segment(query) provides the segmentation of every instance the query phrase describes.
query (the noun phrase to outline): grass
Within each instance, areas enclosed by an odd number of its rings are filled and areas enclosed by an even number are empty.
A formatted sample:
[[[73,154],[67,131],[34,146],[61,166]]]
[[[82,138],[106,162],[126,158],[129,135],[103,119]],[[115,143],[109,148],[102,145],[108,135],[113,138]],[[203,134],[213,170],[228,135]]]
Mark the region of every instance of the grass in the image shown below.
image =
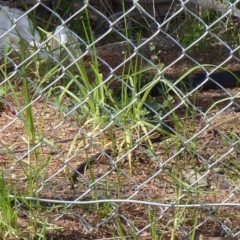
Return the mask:
[[[199,139],[195,138],[188,142],[194,132],[199,130],[196,106],[198,92],[187,98],[176,86],[184,77],[196,69],[191,69],[174,83],[156,74],[149,83],[143,86],[139,82],[152,67],[146,67],[140,57],[126,61],[121,73],[115,74],[108,82],[104,76],[94,45],[92,51],[91,63],[88,67],[83,58],[78,59],[71,67],[63,66],[66,59],[62,59],[59,64],[48,59],[42,62],[36,56],[21,66],[17,74],[4,82],[0,88],[0,96],[5,97],[19,113],[19,117],[24,124],[15,126],[7,133],[21,128],[21,136],[9,147],[7,155],[1,148],[3,155],[12,159],[6,167],[6,177],[2,174],[0,181],[0,236],[4,239],[16,237],[38,239],[44,239],[50,234],[61,233],[61,222],[55,219],[63,219],[70,222],[67,226],[71,229],[77,226],[81,235],[91,228],[101,228],[106,236],[97,231],[98,238],[109,236],[115,239],[136,239],[144,233],[150,239],[175,239],[184,231],[190,233],[189,239],[194,239],[196,227],[209,217],[208,213],[182,208],[155,208],[148,206],[105,203],[74,207],[64,205],[64,199],[94,200],[92,199],[128,198],[180,204],[190,204],[206,200],[213,201],[214,190],[190,184],[183,170],[190,168],[197,174],[204,172],[199,164],[196,154],[204,154]],[[74,192],[67,189],[70,176],[78,161],[89,160],[92,155],[109,147],[114,148],[115,156],[106,156],[89,165],[84,175],[79,177],[79,182]],[[19,202],[18,196],[31,196],[63,199],[63,204],[59,206],[49,203],[45,206],[37,202],[27,200]],[[149,93],[159,82],[163,85],[164,93],[160,99],[149,97]],[[116,96],[109,82],[121,83],[120,97]],[[94,39],[87,28],[83,29],[86,38],[89,43]],[[176,133],[167,131],[163,124],[164,120]],[[235,170],[239,165],[233,159],[229,159]],[[23,211],[27,216],[27,227],[21,215]],[[165,67],[162,63],[154,66],[160,71]],[[22,154],[14,151],[25,147],[26,151]],[[238,140],[237,135],[231,134],[234,143]],[[156,143],[151,142],[155,136],[161,139]],[[234,180],[239,174],[229,172]],[[19,55],[21,63],[24,59],[24,52]],[[2,73],[5,79],[9,76],[4,70]],[[15,86],[15,81],[21,82],[22,86]],[[70,139],[69,144],[60,140]],[[185,110],[181,116],[177,110]],[[138,232],[146,227],[145,233]],[[89,78],[92,73],[95,78]],[[20,164],[20,170],[15,164]],[[16,196],[10,199],[10,194]],[[4,65],[8,64],[7,57]],[[221,100],[212,107],[225,100]],[[1,146],[10,146],[6,143]],[[80,226],[74,224],[81,222]],[[155,112],[154,116],[151,107]]]
[[[91,199],[112,198],[112,193],[119,198],[126,196],[121,190],[127,187],[124,178],[124,174],[136,179],[136,166],[146,157],[143,152],[137,159],[132,149],[136,147],[136,140],[140,139],[145,136],[141,141],[147,143],[147,150],[154,153],[156,147],[151,142],[149,132],[152,129],[163,136],[162,142],[167,141],[172,141],[168,148],[162,145],[165,155],[169,155],[174,147],[176,152],[181,150],[182,144],[181,140],[163,131],[160,123],[156,124],[156,120],[152,121],[148,110],[144,108],[144,104],[154,105],[154,99],[148,99],[148,95],[151,89],[158,80],[154,78],[153,83],[143,87],[138,85],[138,81],[144,70],[139,71],[132,65],[132,72],[127,75],[123,73],[121,77],[127,85],[123,85],[120,99],[114,98],[99,72],[97,64],[93,66],[96,77],[95,82],[89,83],[84,71],[83,61],[79,61],[76,67],[81,75],[82,84],[78,82],[79,77],[73,76],[70,71],[66,74],[70,81],[65,80],[66,85],[54,86],[43,95],[48,98],[44,104],[43,113],[36,131],[35,120],[32,107],[26,108],[21,117],[25,123],[25,142],[29,150],[33,146],[43,141],[52,147],[57,148],[56,144],[48,137],[44,137],[44,126],[47,120],[45,118],[48,103],[53,99],[58,109],[62,114],[70,112],[74,106],[74,120],[79,119],[79,131],[72,139],[65,156],[64,166],[66,175],[70,175],[72,167],[69,160],[74,154],[85,152],[87,158],[93,147],[85,148],[91,136],[95,136],[94,144],[98,144],[103,149],[110,144],[117,149],[120,154],[115,161],[117,182],[111,177],[104,182],[99,180],[99,176],[95,170],[94,166],[90,166],[89,177],[92,192]],[[39,146],[33,154],[28,155],[28,164],[25,173],[28,180],[26,195],[35,196],[38,189],[45,185],[42,181],[54,157],[42,158],[42,153]],[[25,201],[25,206],[28,210],[29,224],[36,233],[35,237],[42,240],[52,228],[50,222],[43,222],[41,215],[47,210],[37,203]],[[183,179],[181,172],[164,171],[170,185],[176,188],[178,202],[182,196],[186,195],[185,203],[192,202],[192,194],[196,195],[201,192],[199,188],[192,187]],[[6,97],[13,96],[18,106],[31,106],[33,96],[37,96],[37,91],[31,92],[26,74],[29,69],[24,69],[25,77],[22,77],[23,85],[22,90],[24,94],[20,95],[13,85],[8,82],[11,92],[6,93]],[[18,218],[16,210],[12,216],[13,208],[10,204],[10,200],[5,197],[2,204],[5,210],[5,222],[6,228],[1,229],[5,237],[24,234],[15,225]],[[165,223],[165,231],[171,227],[170,239],[175,239],[179,231],[179,226],[184,224],[187,217],[186,209],[175,209],[172,219]],[[133,224],[128,230],[126,223],[120,216],[114,221],[116,225],[110,230],[112,236],[124,238],[130,234],[132,239],[137,239],[137,233]],[[149,209],[142,211],[149,216],[151,239],[165,239],[166,235],[159,230],[158,212]],[[94,212],[99,218],[100,222],[112,214],[113,205],[106,203],[102,205],[94,205],[90,210],[85,210],[89,216]],[[181,121],[177,115],[173,113],[170,117],[174,127],[179,132],[187,133],[187,125],[179,124]],[[187,167],[190,162],[194,163],[194,155],[189,159],[183,162],[181,156],[176,160],[180,163],[172,162],[171,168],[175,170],[177,165]],[[167,108],[172,109],[174,102],[170,95],[166,95],[166,99],[160,107],[160,112]],[[56,67],[51,73],[47,72],[43,81],[38,84],[44,88],[47,83],[46,79],[51,79],[58,71]],[[122,163],[121,154],[125,154],[126,164]],[[154,172],[149,170],[144,172],[150,177]],[[11,188],[3,190],[6,197]],[[43,74],[37,72],[37,77]],[[107,126],[107,132],[102,130]],[[82,141],[77,139],[82,135]],[[101,193],[99,196],[100,187],[102,187]],[[16,191],[16,196],[21,192]],[[168,88],[173,89],[171,84]],[[197,220],[195,216],[195,227]],[[85,133],[80,134],[84,129]],[[129,88],[133,90],[129,92]],[[165,164],[163,159],[161,162]]]
[[[0,184],[0,192],[1,190],[0,199],[0,207],[1,211],[0,224],[0,231],[2,234],[1,238],[2,236],[5,240],[6,239],[10,237],[15,236],[18,234],[17,221],[16,202],[14,199],[9,199],[9,194],[7,186],[5,184],[3,173],[1,173]]]
[[[61,112],[64,103],[69,97],[74,106],[80,106],[80,112],[89,115],[80,117],[87,120],[84,124],[88,129],[88,134],[98,137],[103,148],[109,144],[108,136],[103,132],[101,132],[101,128],[105,125],[110,127],[108,130],[113,143],[119,152],[129,151],[126,156],[128,160],[128,173],[132,176],[134,156],[131,150],[135,144],[135,138],[140,138],[142,134],[147,136],[146,140],[151,144],[148,134],[148,129],[156,127],[147,120],[148,111],[143,109],[143,106],[152,85],[149,89],[145,86],[144,94],[138,94],[138,91],[143,92],[137,82],[139,77],[143,73],[133,67],[133,71],[132,75],[122,75],[123,80],[130,85],[123,85],[121,99],[116,99],[112,97],[112,92],[104,82],[98,68],[97,64],[92,66],[96,76],[95,82],[89,84],[83,60],[79,60],[76,67],[81,75],[82,84],[79,83],[78,77],[74,77],[69,70],[68,75],[71,80],[65,85],[55,86],[45,93],[46,100],[44,104],[43,112],[37,127],[35,126],[36,122],[33,110],[32,102],[39,92],[58,71],[57,67],[43,76],[43,72],[38,72],[40,69],[37,61],[29,64],[27,68],[21,67],[21,79],[18,79],[23,83],[22,94],[15,87],[10,80],[6,82],[6,86],[7,91],[5,96],[15,100],[16,105],[21,111],[21,118],[25,124],[23,141],[26,145],[28,150],[27,161],[20,161],[24,173],[27,179],[27,189],[24,190],[28,196],[35,196],[37,189],[41,188],[42,183],[40,179],[44,179],[44,176],[49,165],[51,165],[52,157],[42,158],[41,146],[39,143],[44,142],[52,147],[56,147],[54,143],[44,135],[44,126],[46,122],[45,116],[49,100],[55,95],[55,102]],[[36,238],[43,239],[49,229],[49,224],[42,222],[39,213],[45,210],[40,205],[36,205],[36,203],[24,202],[28,212],[30,221],[29,223],[36,232]],[[78,152],[84,146],[88,140],[87,136],[83,135],[82,143],[76,147],[78,136],[77,134],[72,140],[65,158],[69,159],[74,152]],[[103,209],[98,207],[94,210],[104,218],[109,215],[112,207],[108,204],[104,204]],[[30,72],[36,74],[38,86],[32,93],[34,86],[27,75]],[[120,127],[125,129],[124,134],[115,139],[113,132]],[[124,238],[124,232],[121,226],[121,222],[117,220],[117,227],[120,235]],[[95,174],[90,168],[90,178],[93,183],[97,180]],[[106,186],[104,195],[108,196],[110,180],[105,183]],[[12,236],[15,234],[20,235],[16,228],[16,233],[12,232],[7,232],[3,229],[4,234],[8,234]],[[121,194],[121,184],[116,186],[119,198]],[[6,223],[9,229],[13,220],[9,219]],[[118,183],[121,183],[122,174],[120,170]],[[75,83],[74,90],[78,88],[78,93],[70,90]],[[70,175],[70,168],[66,167],[65,173]],[[7,211],[11,210],[10,205],[6,210],[6,214],[10,215]],[[114,124],[110,126],[111,118],[114,119]],[[97,191],[97,187],[93,185],[92,190]],[[92,197],[97,200],[97,195],[93,194]],[[18,219],[16,210],[14,220]],[[21,194],[21,191],[16,191],[16,195]],[[64,112],[71,111],[67,107]],[[30,70],[35,65],[35,71]],[[135,91],[129,92],[129,87]],[[89,152],[86,148],[86,156]],[[66,161],[65,167],[69,163]],[[78,117],[78,113],[74,116]],[[104,140],[107,143],[103,144]],[[28,106],[24,108],[21,106]]]

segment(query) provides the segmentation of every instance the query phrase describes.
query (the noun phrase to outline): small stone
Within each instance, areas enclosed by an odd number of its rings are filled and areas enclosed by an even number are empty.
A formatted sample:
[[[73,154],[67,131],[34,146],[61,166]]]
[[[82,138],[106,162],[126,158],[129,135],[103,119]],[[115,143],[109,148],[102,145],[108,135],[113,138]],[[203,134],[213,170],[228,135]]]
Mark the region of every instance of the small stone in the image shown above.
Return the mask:
[[[187,181],[191,184],[194,184],[195,182],[195,185],[202,186],[207,186],[208,184],[208,183],[205,178],[202,178],[202,175],[197,172],[196,171],[192,169],[187,169],[189,170],[184,171],[184,176]]]
[[[231,183],[225,178],[224,177],[223,175],[216,173],[215,172],[212,179],[212,183],[216,186],[217,189],[228,189],[233,187]]]
[[[168,194],[173,194],[174,193],[174,189],[173,188],[169,188],[164,191]]]

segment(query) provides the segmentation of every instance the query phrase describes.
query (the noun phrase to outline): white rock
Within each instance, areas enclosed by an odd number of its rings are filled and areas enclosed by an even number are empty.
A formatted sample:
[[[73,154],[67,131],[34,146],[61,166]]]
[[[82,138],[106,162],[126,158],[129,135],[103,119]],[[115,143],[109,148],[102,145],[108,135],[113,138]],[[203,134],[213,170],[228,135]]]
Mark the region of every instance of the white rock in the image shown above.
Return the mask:
[[[204,177],[202,179],[202,175],[192,169],[189,169],[184,171],[184,176],[187,181],[191,184],[195,184],[194,183],[199,186],[208,186],[208,182],[207,181]]]
[[[6,6],[0,6],[0,55],[4,55],[14,49],[14,51],[20,52],[21,48],[21,40],[24,40],[27,47],[24,50],[24,54],[34,54],[40,48],[39,55],[41,59],[46,59],[51,54],[55,60],[60,60],[65,57],[71,61],[73,61],[81,55],[80,44],[79,37],[72,31],[68,28],[64,26],[57,26],[54,32],[51,33],[45,32],[49,40],[46,44],[42,44],[40,36],[38,29],[28,17],[25,12],[19,9],[15,8],[10,8]]]
[[[12,47],[17,51],[20,51],[20,43],[21,39],[25,40],[27,44],[28,43],[33,42],[31,41],[38,42],[40,41],[40,36],[38,32],[34,27],[32,22],[25,13],[25,12],[19,9],[15,8],[10,8],[6,6],[1,6],[0,9],[0,49],[2,53],[11,46]]]
[[[78,36],[72,31],[68,28],[64,26],[57,26],[57,27],[54,32],[46,34],[48,38],[50,38],[49,42],[48,42],[50,49],[52,52],[55,59],[59,60],[69,55],[69,59],[72,61],[81,55],[80,42]]]

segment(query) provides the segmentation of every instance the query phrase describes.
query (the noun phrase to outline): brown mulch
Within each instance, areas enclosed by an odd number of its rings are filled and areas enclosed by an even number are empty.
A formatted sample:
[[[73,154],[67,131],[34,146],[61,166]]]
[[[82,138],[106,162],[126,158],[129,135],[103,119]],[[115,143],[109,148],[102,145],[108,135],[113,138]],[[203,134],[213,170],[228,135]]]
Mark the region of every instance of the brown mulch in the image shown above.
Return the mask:
[[[170,136],[161,135],[159,142],[155,142],[152,147],[154,154],[147,148],[139,145],[132,153],[132,173],[127,157],[118,159],[127,152],[122,152],[110,159],[103,157],[79,178],[74,190],[70,190],[69,171],[63,167],[68,165],[70,172],[81,162],[85,161],[88,157],[104,150],[107,144],[111,143],[110,130],[102,130],[84,122],[78,122],[74,116],[64,116],[61,111],[54,107],[43,99],[36,101],[32,106],[34,118],[35,129],[39,136],[44,136],[42,143],[37,146],[37,160],[34,151],[29,152],[28,139],[23,121],[15,113],[14,109],[19,110],[11,97],[6,99],[13,107],[7,106],[0,110],[0,128],[1,150],[8,148],[13,152],[0,152],[0,167],[4,174],[6,184],[12,189],[22,194],[28,194],[30,188],[28,178],[34,177],[33,191],[38,192],[37,197],[51,199],[74,200],[79,199],[79,201],[96,199],[113,198],[125,199],[131,197],[136,200],[153,201],[161,203],[170,203],[178,198],[180,193],[183,197],[178,202],[182,204],[189,204],[202,202],[215,203],[221,203],[229,197],[228,202],[239,203],[239,195],[237,191],[231,195],[233,188],[239,186],[239,156],[237,147],[232,149],[232,143],[238,140],[240,128],[236,124],[228,123],[221,127],[216,131],[206,131],[196,136],[194,135],[206,126],[206,119],[195,109],[199,109],[204,113],[218,100],[226,98],[227,94],[224,90],[205,91],[189,98],[196,108],[181,106],[175,111],[181,121],[181,127],[174,126],[177,133],[186,139],[194,138],[182,149],[182,143],[176,146],[176,139]],[[170,239],[173,226],[172,219],[180,213],[185,215],[181,226],[186,232],[190,232],[195,224],[205,222],[198,229],[206,236],[225,236],[216,218],[235,232],[239,231],[239,224],[236,217],[239,213],[239,208],[222,207],[210,216],[207,209],[199,210],[199,208],[185,209],[164,209],[138,204],[123,203],[118,205],[104,204],[79,205],[53,209],[49,212],[39,211],[39,218],[43,221],[54,224],[58,229],[48,231],[46,239],[101,239],[120,236],[118,230],[120,224],[124,234],[133,237],[131,222],[137,229],[141,230],[151,222],[154,215],[160,218],[156,221],[157,235],[165,239]],[[192,192],[181,192],[184,188],[179,181],[184,178],[184,169],[193,168],[204,174],[210,166],[210,170],[206,175],[208,186],[203,187],[200,194]],[[226,49],[220,53],[212,47],[212,55],[206,52],[189,52],[188,54],[200,63],[218,64],[226,59],[227,53]],[[164,73],[177,76],[195,65],[186,55],[168,70]],[[212,117],[222,109],[226,108],[219,117],[226,118],[232,114],[236,114],[232,105],[227,107],[231,100],[218,103],[207,117]],[[107,52],[102,52],[99,56],[114,68],[124,61],[125,56]],[[159,53],[159,61],[167,66],[182,54],[180,50]],[[28,237],[37,229],[28,228],[29,220],[25,215],[19,214],[18,223]],[[124,129],[114,126],[112,130],[118,146],[122,143],[119,139],[124,136]],[[139,234],[138,239],[152,239],[151,228],[149,227]],[[232,70],[240,68],[239,63],[233,57],[225,66]],[[109,67],[101,62],[100,68],[105,79],[109,73]],[[229,182],[229,185],[222,185],[215,179],[218,173],[221,178]],[[175,231],[177,239],[186,239],[181,230]],[[239,88],[226,90],[233,95],[238,94]],[[86,65],[90,66],[91,60],[88,56],[85,60]],[[174,97],[174,106],[178,105],[180,100]],[[47,210],[53,207],[51,203],[44,205]],[[114,74],[120,74],[123,69],[119,68]],[[218,161],[228,150],[229,152],[224,158]],[[36,143],[31,143],[30,149],[34,147]],[[172,161],[168,159],[176,154]],[[172,172],[178,179],[173,179]],[[28,211],[20,207],[20,211]],[[103,221],[109,216],[108,222]],[[97,137],[91,138],[95,133]],[[161,96],[156,100],[161,101]]]

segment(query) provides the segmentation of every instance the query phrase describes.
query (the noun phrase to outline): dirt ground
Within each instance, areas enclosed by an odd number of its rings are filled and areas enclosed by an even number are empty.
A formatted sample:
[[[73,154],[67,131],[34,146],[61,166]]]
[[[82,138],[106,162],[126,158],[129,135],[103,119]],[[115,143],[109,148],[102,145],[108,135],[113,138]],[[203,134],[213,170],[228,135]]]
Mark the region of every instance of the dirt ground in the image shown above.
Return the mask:
[[[0,111],[0,137],[2,144],[0,152],[0,167],[4,172],[4,176],[7,184],[18,193],[27,194],[30,188],[26,173],[31,170],[34,177],[33,191],[38,197],[50,199],[73,200],[86,200],[112,198],[126,199],[130,197],[135,200],[154,201],[161,203],[170,203],[178,199],[178,204],[209,203],[221,203],[225,201],[239,204],[239,172],[240,164],[238,142],[240,130],[240,126],[238,121],[240,99],[236,98],[224,101],[218,101],[229,96],[237,96],[240,88],[221,90],[211,90],[191,95],[187,99],[193,104],[186,109],[185,105],[180,105],[175,112],[182,122],[179,126],[169,124],[180,137],[185,140],[185,145],[171,136],[165,136],[155,132],[152,138],[159,139],[152,142],[152,152],[146,147],[139,145],[132,151],[132,173],[129,172],[129,163],[126,157],[119,160],[126,152],[121,152],[112,156],[103,156],[79,177],[74,190],[70,189],[69,172],[63,168],[67,165],[71,172],[88,157],[104,150],[108,144],[112,142],[108,129],[101,132],[100,129],[95,130],[96,138],[91,138],[93,131],[89,124],[78,123],[72,115],[64,116],[61,111],[42,98],[31,105],[34,113],[34,124],[37,132],[45,137],[36,147],[38,161],[35,161],[34,151],[28,154],[29,149],[24,123],[17,114],[18,108],[11,97]],[[175,235],[176,239],[188,239],[187,233],[191,231],[193,226],[197,226],[198,231],[206,236],[213,236],[218,237],[227,235],[224,229],[228,228],[236,233],[240,230],[238,218],[240,211],[238,207],[220,207],[216,209],[204,208],[190,208],[182,209],[151,207],[146,205],[125,203],[117,204],[66,205],[60,208],[49,203],[44,203],[45,211],[40,211],[39,217],[42,221],[54,224],[59,229],[49,230],[47,239],[104,239],[121,236],[118,230],[120,221],[124,235],[133,238],[133,228],[130,224],[134,224],[135,230],[138,235],[137,239],[152,239],[150,223],[154,220],[150,218],[156,215],[156,233],[164,239],[170,239],[173,226],[173,219],[179,214],[185,215]],[[218,64],[224,61],[228,53],[224,50],[213,58],[209,52],[190,52],[189,55],[202,64]],[[185,192],[181,181],[189,182],[191,177],[186,174],[192,169],[204,176],[205,182],[195,190]],[[25,206],[19,205],[18,223],[25,236],[32,236],[36,229],[29,228],[29,214]],[[179,75],[195,65],[186,56],[165,71],[165,75]],[[162,52],[158,55],[159,61],[167,66],[180,56],[181,52],[176,50],[175,52]],[[100,56],[112,66],[117,66],[123,61],[122,56],[105,52]],[[240,70],[239,62],[233,57],[224,66],[231,70]],[[209,123],[211,131],[202,129],[207,126],[208,122],[204,114],[216,101],[220,102],[206,115],[209,119],[214,118]],[[114,139],[120,139],[125,131],[120,127],[114,127]],[[102,64],[102,72],[105,78],[109,73],[109,69]],[[173,95],[175,107],[181,102],[177,97]],[[210,126],[222,121],[224,123],[214,128]],[[238,115],[234,121],[223,121]],[[158,96],[155,101],[162,102],[162,96]],[[11,153],[5,151],[11,148]],[[117,161],[117,165],[112,164]]]

